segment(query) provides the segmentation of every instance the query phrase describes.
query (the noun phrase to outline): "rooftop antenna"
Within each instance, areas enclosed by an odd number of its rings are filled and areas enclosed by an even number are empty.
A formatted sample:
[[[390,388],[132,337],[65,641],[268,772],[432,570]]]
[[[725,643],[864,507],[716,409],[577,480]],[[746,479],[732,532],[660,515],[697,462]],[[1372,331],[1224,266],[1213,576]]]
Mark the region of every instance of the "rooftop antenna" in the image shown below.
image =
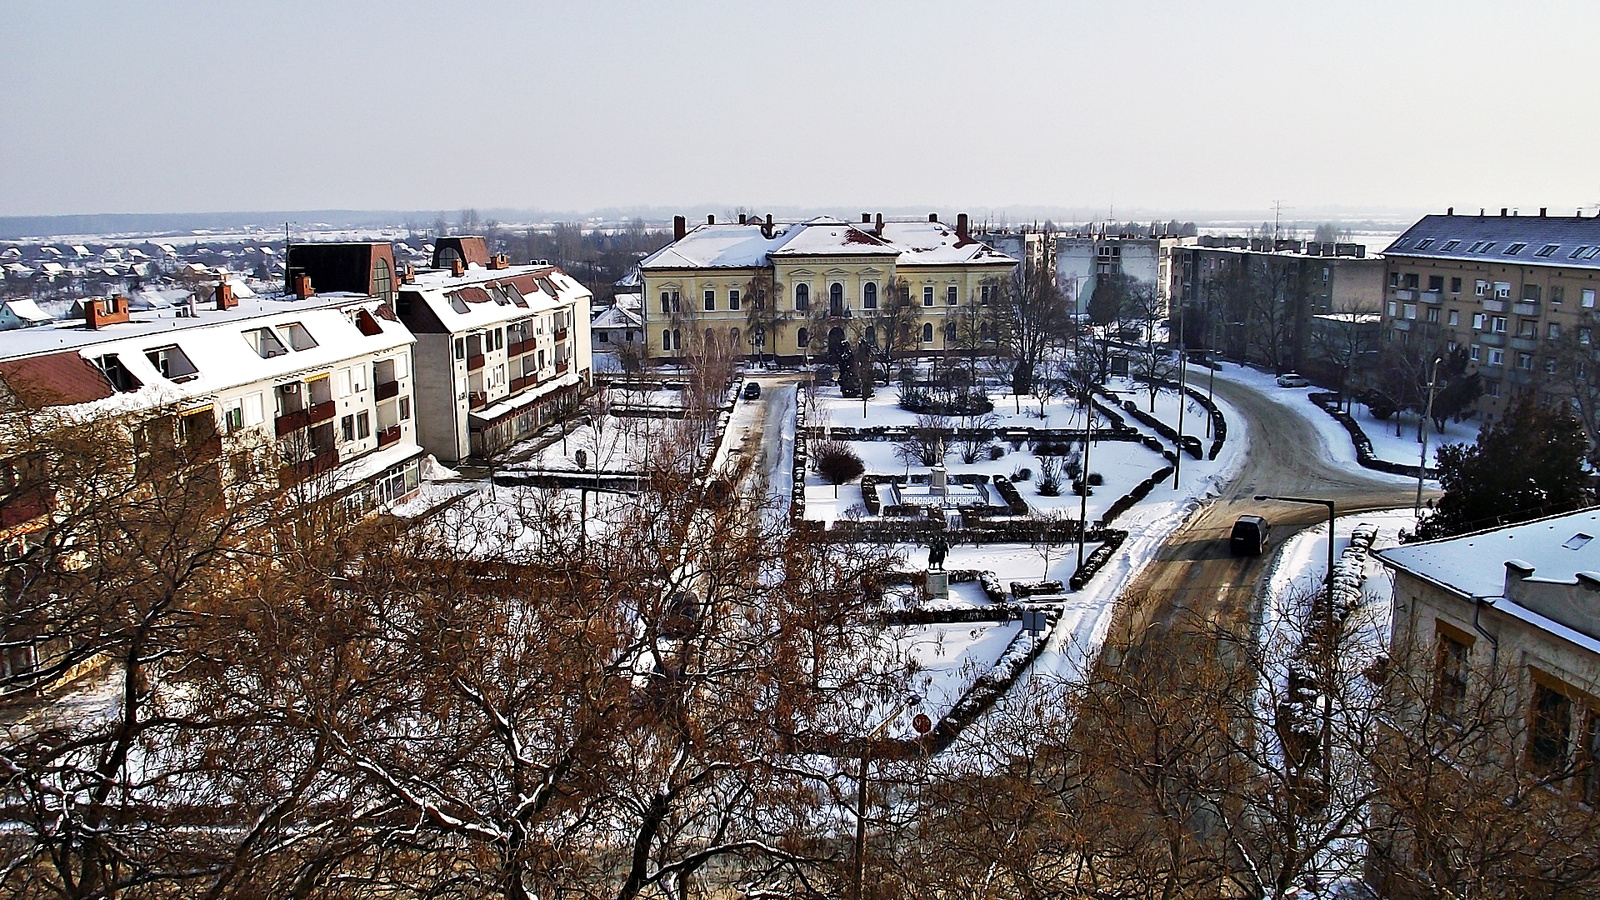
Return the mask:
[[[1280,225],[1281,211],[1286,208],[1291,210],[1295,207],[1284,207],[1280,200],[1275,200],[1273,204],[1274,214],[1273,239],[1275,241],[1280,238]]]

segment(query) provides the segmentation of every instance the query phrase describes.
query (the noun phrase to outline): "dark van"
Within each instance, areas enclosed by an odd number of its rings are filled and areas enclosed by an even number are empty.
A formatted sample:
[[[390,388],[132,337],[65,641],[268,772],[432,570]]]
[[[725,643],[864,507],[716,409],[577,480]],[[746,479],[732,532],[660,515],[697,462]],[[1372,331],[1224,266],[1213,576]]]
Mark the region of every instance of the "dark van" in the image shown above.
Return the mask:
[[[1242,515],[1234,524],[1230,538],[1230,547],[1233,555],[1261,555],[1268,545],[1270,534],[1270,525],[1263,517],[1256,515]]]

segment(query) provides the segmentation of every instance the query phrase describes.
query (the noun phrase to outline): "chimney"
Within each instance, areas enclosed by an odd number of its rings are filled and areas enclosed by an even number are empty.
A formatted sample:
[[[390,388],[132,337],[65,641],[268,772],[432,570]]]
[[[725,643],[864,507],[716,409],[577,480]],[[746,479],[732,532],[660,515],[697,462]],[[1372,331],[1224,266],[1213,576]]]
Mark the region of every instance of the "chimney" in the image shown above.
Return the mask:
[[[958,213],[956,229],[958,240],[965,241],[969,239],[968,229],[969,227],[969,220],[968,213]]]
[[[928,222],[933,223],[938,223],[938,217],[937,213],[929,213],[928,218]]]
[[[237,307],[238,303],[230,283],[225,280],[218,283],[215,293],[216,306],[218,310],[225,310]]]
[[[1448,207],[1446,215],[1449,216],[1453,216],[1453,207]]]
[[[415,268],[410,264],[406,264],[402,277],[402,283],[407,284],[415,284]]]
[[[291,281],[292,291],[298,299],[305,299],[314,295],[311,276],[303,274],[294,274]]]
[[[871,220],[870,214],[864,211],[861,215],[861,224],[870,224]]]
[[[707,225],[715,225],[715,218],[714,214],[708,214],[707,219]]]
[[[762,228],[763,237],[770,240],[773,236],[774,232],[774,226],[773,217],[770,213],[765,216],[765,222]]]
[[[465,263],[458,255],[452,258],[452,275],[455,277],[462,277],[465,272]]]
[[[874,234],[881,236],[883,230],[884,220],[882,212],[876,214],[875,219],[875,223]]]
[[[1503,207],[1500,212],[1501,217],[1505,217],[1508,213],[1508,208]]]
[[[113,324],[127,323],[129,319],[129,299],[119,295],[114,297],[93,299],[85,305],[85,317],[88,328],[95,330]]]
[[[687,233],[686,220],[684,216],[679,215],[674,217],[673,221],[674,231],[674,242],[683,240]]]
[[[1541,207],[1539,211],[1539,217],[1543,218],[1547,216],[1547,208]]]
[[[738,217],[738,223],[741,225],[747,225],[747,215],[744,213],[740,213]]]

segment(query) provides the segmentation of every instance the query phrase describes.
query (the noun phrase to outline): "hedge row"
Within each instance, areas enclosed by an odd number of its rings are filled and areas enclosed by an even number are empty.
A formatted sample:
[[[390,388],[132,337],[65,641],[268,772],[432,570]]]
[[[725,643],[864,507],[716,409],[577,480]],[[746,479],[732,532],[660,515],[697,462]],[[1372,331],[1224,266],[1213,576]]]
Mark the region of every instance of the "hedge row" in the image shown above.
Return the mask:
[[[1069,579],[1069,587],[1074,591],[1081,590],[1084,586],[1109,560],[1111,556],[1126,540],[1128,532],[1124,530],[1100,529],[1102,543],[1088,557]]]
[[[1109,506],[1099,523],[1102,527],[1108,525],[1134,505],[1148,495],[1155,485],[1160,483],[1174,472],[1174,467],[1169,465],[1157,471],[1139,483],[1127,494],[1119,498]]]
[[[1010,479],[1003,475],[995,474],[993,481],[994,487],[1013,515],[1027,515],[1029,511],[1029,506]]]
[[[1341,395],[1331,392],[1310,392],[1309,397],[1313,403],[1321,408],[1342,425],[1350,435],[1355,448],[1359,464],[1367,468],[1408,477],[1417,477],[1419,467],[1380,459],[1373,454],[1371,442],[1355,419],[1340,408]],[[1436,470],[1429,470],[1429,474],[1436,474]]]
[[[1123,402],[1123,408],[1140,422],[1154,430],[1176,446],[1180,446],[1196,460],[1203,458],[1199,439],[1191,435],[1183,435],[1181,441],[1177,430],[1163,422],[1153,415],[1138,408],[1137,402],[1130,399]]]
[[[798,523],[804,521],[805,505],[805,476],[807,469],[807,460],[806,441],[798,439],[795,443],[792,477],[791,521]],[[806,434],[806,418],[805,387],[797,387],[796,402],[796,434]]]
[[[1220,410],[1210,398],[1195,388],[1184,385],[1183,390],[1189,397],[1197,402],[1206,410],[1212,421],[1212,431],[1213,439],[1208,455],[1209,459],[1215,460],[1221,450],[1226,438],[1226,421]],[[1179,383],[1172,381],[1162,381],[1163,385],[1170,388],[1177,388]]]

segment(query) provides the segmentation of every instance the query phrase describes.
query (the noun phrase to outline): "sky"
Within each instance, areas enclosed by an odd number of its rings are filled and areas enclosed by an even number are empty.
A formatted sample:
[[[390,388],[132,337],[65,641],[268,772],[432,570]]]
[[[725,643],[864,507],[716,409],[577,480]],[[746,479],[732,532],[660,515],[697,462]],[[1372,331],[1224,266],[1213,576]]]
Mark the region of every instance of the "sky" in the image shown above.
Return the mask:
[[[0,78],[7,100],[0,122],[0,216],[251,210],[680,207],[686,211],[799,207],[970,209],[1095,208],[1110,216],[1221,209],[1269,220],[1274,202],[1290,217],[1330,211],[1550,208],[1565,215],[1600,202],[1600,2],[1574,2],[1106,2],[836,2],[335,2],[196,0],[0,1]]]

